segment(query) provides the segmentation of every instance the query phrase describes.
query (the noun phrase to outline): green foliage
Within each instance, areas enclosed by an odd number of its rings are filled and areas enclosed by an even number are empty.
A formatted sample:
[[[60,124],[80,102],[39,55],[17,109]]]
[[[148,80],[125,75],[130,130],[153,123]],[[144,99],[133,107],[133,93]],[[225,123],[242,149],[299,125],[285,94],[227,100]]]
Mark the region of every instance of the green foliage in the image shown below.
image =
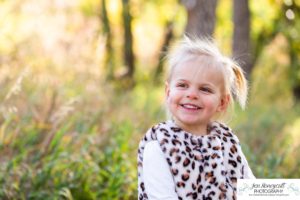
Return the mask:
[[[254,170],[255,176],[263,178],[271,178],[296,177],[298,176],[284,169],[289,168],[286,161],[295,156],[298,157],[299,155],[293,155],[289,152],[297,151],[297,147],[292,144],[290,132],[286,130],[286,126],[295,120],[299,112],[299,107],[290,109],[277,107],[273,105],[268,105],[264,106],[260,105],[250,105],[246,112],[242,111],[237,111],[238,120],[236,117],[232,122],[234,128],[241,141],[242,146],[250,164]]]
[[[6,161],[1,167],[0,175],[1,189],[0,195],[1,199],[13,199],[17,197],[32,199],[134,199],[136,196],[136,185],[135,161],[134,163],[136,145],[130,142],[134,129],[129,122],[122,122],[118,124],[114,124],[114,127],[111,131],[112,137],[104,147],[99,147],[93,146],[93,138],[89,138],[85,141],[81,141],[82,144],[74,149],[73,145],[69,144],[67,149],[61,138],[57,141],[53,140],[56,146],[52,146],[51,153],[43,154],[39,152],[31,152],[24,149],[24,153],[14,156],[14,159]],[[67,134],[62,126],[59,134]],[[80,141],[85,139],[83,137],[79,137]],[[38,144],[35,150],[38,150]]]
[[[100,180],[101,184],[100,189],[100,193],[101,199],[132,199],[136,198],[137,191],[136,190],[136,175],[135,170],[136,166],[136,162],[131,159],[136,157],[136,149],[132,142],[131,138],[133,133],[135,132],[134,128],[130,122],[123,122],[125,123],[113,125],[116,127],[114,134],[112,133],[110,142],[108,144],[104,149],[104,153],[100,160],[99,166],[101,170],[100,173]],[[127,175],[131,173],[131,177]]]

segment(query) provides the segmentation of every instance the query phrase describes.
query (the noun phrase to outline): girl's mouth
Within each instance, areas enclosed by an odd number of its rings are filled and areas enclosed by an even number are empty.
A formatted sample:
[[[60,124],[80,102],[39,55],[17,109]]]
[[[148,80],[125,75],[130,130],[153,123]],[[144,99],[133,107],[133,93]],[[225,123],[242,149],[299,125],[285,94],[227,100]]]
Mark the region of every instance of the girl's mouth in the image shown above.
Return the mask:
[[[198,110],[202,108],[196,105],[192,104],[187,103],[189,104],[181,104],[179,105],[186,109],[191,110]]]

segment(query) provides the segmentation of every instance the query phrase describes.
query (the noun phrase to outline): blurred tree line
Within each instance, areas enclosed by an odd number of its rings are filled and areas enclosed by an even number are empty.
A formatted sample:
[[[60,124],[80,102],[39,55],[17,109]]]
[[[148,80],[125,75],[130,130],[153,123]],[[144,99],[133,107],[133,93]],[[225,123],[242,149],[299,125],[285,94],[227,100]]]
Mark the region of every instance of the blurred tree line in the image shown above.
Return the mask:
[[[288,43],[290,66],[290,79],[293,92],[296,101],[300,101],[300,67],[299,63],[300,55],[300,19],[300,0],[267,0],[272,4],[277,5],[273,7],[274,17],[270,20],[264,23],[260,29],[254,32],[252,25],[252,15],[249,0],[233,0],[232,18],[233,28],[231,51],[234,59],[241,64],[249,80],[251,78],[251,73],[264,47],[273,41],[276,36],[283,35]],[[124,57],[123,61],[127,70],[121,77],[115,77],[114,72],[115,67],[113,62],[114,54],[112,43],[113,38],[110,25],[106,3],[107,0],[101,0],[101,14],[100,12],[103,33],[106,35],[106,58],[105,63],[107,74],[107,79],[110,80],[118,78],[127,78],[131,86],[134,82],[134,73],[136,68],[133,47],[134,38],[132,34],[132,20],[137,16],[131,15],[131,4],[136,3],[134,0],[122,0],[123,39],[123,51]],[[190,0],[168,1],[164,2],[156,0],[149,1],[154,4],[165,4],[172,3],[185,8],[187,19],[184,34],[193,36],[214,38],[214,34],[216,23],[216,11],[218,4],[221,0]],[[173,30],[177,23],[174,16],[168,18],[165,23],[163,41],[161,45],[161,52],[157,66],[153,78],[157,82],[163,71],[163,56],[172,41],[183,35],[175,35]],[[145,4],[146,2],[141,1],[140,4]],[[143,5],[140,5],[141,10]]]

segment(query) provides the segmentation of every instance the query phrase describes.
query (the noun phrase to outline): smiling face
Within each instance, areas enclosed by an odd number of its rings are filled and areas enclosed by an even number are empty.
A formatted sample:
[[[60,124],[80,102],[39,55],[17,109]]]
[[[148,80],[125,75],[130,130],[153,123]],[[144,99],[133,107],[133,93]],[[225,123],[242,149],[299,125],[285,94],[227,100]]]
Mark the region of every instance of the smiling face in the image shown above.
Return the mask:
[[[206,134],[207,126],[211,120],[217,113],[225,110],[229,100],[228,96],[224,94],[224,84],[222,72],[218,71],[216,66],[207,66],[210,65],[207,61],[208,57],[204,56],[200,58],[194,59],[181,63],[177,66],[176,66],[171,75],[171,80],[166,85],[166,97],[168,108],[172,115],[177,125],[189,132],[200,135]]]

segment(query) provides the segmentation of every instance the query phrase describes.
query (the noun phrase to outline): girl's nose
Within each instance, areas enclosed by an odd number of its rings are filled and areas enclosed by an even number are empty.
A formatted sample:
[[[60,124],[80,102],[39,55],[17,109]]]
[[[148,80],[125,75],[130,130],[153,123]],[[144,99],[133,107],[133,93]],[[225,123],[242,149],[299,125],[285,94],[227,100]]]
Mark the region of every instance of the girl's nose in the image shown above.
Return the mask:
[[[198,97],[197,91],[194,90],[196,89],[190,89],[187,93],[187,98],[193,99],[197,99]]]

